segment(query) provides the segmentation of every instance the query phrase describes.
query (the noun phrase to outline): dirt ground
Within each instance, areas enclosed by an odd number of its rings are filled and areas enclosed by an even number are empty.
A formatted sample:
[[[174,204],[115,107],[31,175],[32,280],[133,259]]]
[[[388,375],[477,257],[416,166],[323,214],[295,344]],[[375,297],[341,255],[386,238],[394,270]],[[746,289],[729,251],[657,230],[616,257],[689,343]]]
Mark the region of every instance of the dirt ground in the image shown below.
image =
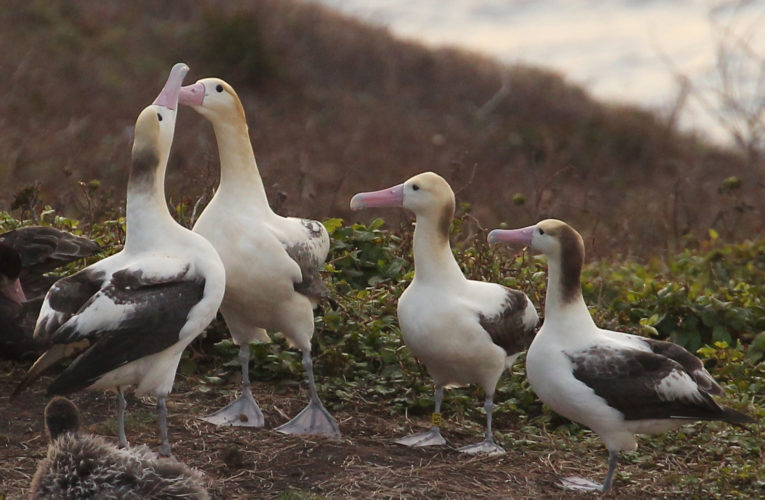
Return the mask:
[[[195,391],[189,380],[179,377],[174,392],[168,400],[170,438],[175,458],[204,472],[211,495],[217,499],[272,498],[288,499],[341,498],[510,498],[525,499],[592,498],[598,495],[564,492],[555,485],[558,477],[581,474],[601,480],[605,472],[605,450],[584,453],[575,449],[561,450],[552,439],[542,446],[527,446],[513,440],[503,442],[508,454],[497,457],[470,457],[456,452],[453,448],[478,441],[481,427],[475,425],[445,424],[443,433],[452,446],[426,449],[410,449],[393,444],[392,440],[414,430],[424,430],[427,419],[393,421],[371,405],[347,405],[351,410],[334,412],[344,436],[338,440],[280,435],[272,429],[300,410],[307,400],[305,393],[277,394],[266,384],[253,384],[253,392],[265,413],[266,427],[262,429],[217,428],[195,418],[221,407],[233,397],[234,386],[215,394]],[[47,444],[43,431],[44,389],[51,378],[45,377],[11,403],[7,398],[26,369],[25,365],[0,360],[0,500],[24,498],[38,462],[46,454]],[[81,408],[85,431],[105,436],[116,443],[115,406],[113,396],[102,392],[82,392],[70,398]],[[158,447],[159,440],[153,399],[128,396],[127,434],[130,442]],[[661,486],[646,488],[646,481],[635,481],[636,476],[650,474],[636,465],[625,465],[630,483],[617,479],[615,498],[655,498],[663,496]],[[523,440],[523,433],[516,429],[498,429],[504,435]]]

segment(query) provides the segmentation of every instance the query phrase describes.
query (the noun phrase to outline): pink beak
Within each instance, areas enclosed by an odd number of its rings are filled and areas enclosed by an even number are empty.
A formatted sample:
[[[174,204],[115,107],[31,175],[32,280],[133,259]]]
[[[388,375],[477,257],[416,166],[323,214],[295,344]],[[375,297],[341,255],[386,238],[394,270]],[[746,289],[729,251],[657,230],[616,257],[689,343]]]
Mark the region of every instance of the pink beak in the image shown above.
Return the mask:
[[[17,304],[21,304],[27,300],[20,283],[19,279],[17,278],[6,288],[2,292],[6,297]]]
[[[181,88],[178,102],[184,105],[195,106],[199,106],[203,104],[205,96],[205,88],[203,84],[199,82],[194,84],[185,86]]]
[[[359,193],[353,196],[350,202],[350,207],[353,211],[365,208],[382,207],[395,207],[403,205],[403,183],[389,188],[372,192]]]
[[[179,94],[184,77],[189,72],[189,67],[183,63],[176,63],[173,67],[164,87],[153,103],[152,104],[162,106],[171,110],[175,110],[177,107]]]
[[[523,246],[531,246],[533,234],[533,232],[536,228],[536,225],[519,229],[507,230],[495,229],[490,232],[487,239],[489,243],[496,243],[515,244]]]

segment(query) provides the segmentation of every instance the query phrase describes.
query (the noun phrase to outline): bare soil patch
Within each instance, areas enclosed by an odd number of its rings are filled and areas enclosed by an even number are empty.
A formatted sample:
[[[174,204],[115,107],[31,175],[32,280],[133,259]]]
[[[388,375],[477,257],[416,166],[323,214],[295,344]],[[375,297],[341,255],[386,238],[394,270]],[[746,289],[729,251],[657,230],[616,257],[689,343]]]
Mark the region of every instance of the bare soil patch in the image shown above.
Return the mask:
[[[557,477],[578,474],[600,479],[605,474],[605,450],[586,445],[581,449],[562,450],[550,436],[548,442],[530,446],[520,429],[504,428],[498,430],[508,454],[497,457],[469,457],[452,449],[479,440],[481,426],[476,422],[446,422],[443,433],[453,447],[410,449],[393,444],[393,439],[413,430],[425,429],[427,419],[408,420],[404,415],[388,418],[389,412],[363,402],[348,404],[344,410],[334,411],[344,436],[339,441],[310,436],[285,436],[271,430],[301,409],[306,401],[305,393],[277,394],[269,384],[253,384],[253,392],[266,414],[265,429],[218,428],[197,419],[231,400],[235,386],[215,394],[198,392],[193,380],[180,377],[168,402],[170,438],[176,458],[204,472],[211,495],[217,499],[272,498],[290,499],[315,498],[487,498],[548,499],[592,498],[597,495],[564,492],[555,485]],[[0,361],[0,499],[25,498],[34,471],[48,449],[42,419],[46,399],[44,393],[48,376],[10,403],[8,396],[28,365]],[[70,398],[82,409],[84,429],[116,441],[115,404],[111,394],[100,392],[82,392]],[[656,466],[620,465],[630,478],[629,483],[617,479],[615,496],[622,498],[657,498],[665,496],[663,489],[667,487],[665,474],[657,474]],[[128,396],[127,430],[129,442],[158,447],[159,441],[153,399]],[[666,470],[667,461],[657,466]]]

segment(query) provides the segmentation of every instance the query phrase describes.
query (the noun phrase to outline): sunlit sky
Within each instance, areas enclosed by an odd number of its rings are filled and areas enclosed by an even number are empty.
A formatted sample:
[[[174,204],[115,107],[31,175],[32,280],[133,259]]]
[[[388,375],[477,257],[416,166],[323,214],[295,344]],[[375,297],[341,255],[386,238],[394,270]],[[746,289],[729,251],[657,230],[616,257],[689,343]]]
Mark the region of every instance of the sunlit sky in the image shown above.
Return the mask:
[[[765,0],[739,1],[733,0],[387,0],[313,0],[369,22],[389,27],[394,34],[436,46],[453,45],[484,53],[508,63],[522,62],[543,66],[560,72],[570,81],[581,84],[597,98],[639,104],[667,113],[676,101],[679,87],[672,72],[685,75],[700,88],[714,87],[716,75],[715,62],[718,43],[726,29],[755,49],[761,59],[765,57]],[[691,99],[683,116],[683,126],[700,130],[722,141],[725,135]],[[764,95],[763,85],[750,78],[742,92],[758,92]]]

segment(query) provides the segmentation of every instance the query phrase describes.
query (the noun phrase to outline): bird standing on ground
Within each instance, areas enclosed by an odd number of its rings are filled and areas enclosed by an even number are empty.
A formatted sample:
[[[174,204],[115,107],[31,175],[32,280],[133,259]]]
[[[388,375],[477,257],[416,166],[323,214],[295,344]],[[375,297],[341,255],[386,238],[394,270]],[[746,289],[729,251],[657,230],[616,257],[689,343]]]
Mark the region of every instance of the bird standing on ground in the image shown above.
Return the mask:
[[[251,393],[249,374],[249,344],[254,341],[269,341],[265,330],[280,331],[288,341],[302,351],[302,362],[309,382],[310,402],[296,417],[276,429],[289,434],[320,434],[339,438],[340,432],[336,422],[320,401],[315,385],[311,347],[314,325],[313,308],[328,294],[319,273],[329,251],[329,237],[323,225],[317,221],[280,216],[270,208],[251,145],[244,110],[234,88],[218,78],[206,78],[181,89],[180,103],[190,106],[212,123],[217,142],[220,160],[220,183],[214,196],[192,229],[206,238],[215,246],[226,267],[227,287],[221,311],[235,343],[240,346],[239,357],[242,373],[242,395],[229,405],[203,420],[219,425],[263,426],[263,415]]]
[[[460,448],[462,452],[495,454],[505,452],[493,441],[492,430],[493,395],[500,376],[529,345],[538,324],[538,313],[524,293],[497,284],[470,280],[465,277],[454,257],[449,244],[449,230],[455,209],[454,193],[446,181],[435,173],[427,172],[411,178],[404,183],[381,191],[356,194],[351,201],[351,209],[398,206],[411,210],[417,216],[413,240],[415,268],[414,278],[398,301],[398,318],[405,343],[416,357],[424,363],[435,382],[435,409],[432,428],[427,432],[399,439],[397,443],[409,446],[424,446],[445,444],[440,432],[440,411],[444,387],[472,383],[480,384],[485,393],[486,433],[484,442]]]
[[[609,452],[609,468],[603,485],[578,477],[564,479],[562,483],[566,488],[607,491],[611,489],[619,451],[637,449],[634,433],[662,433],[690,420],[719,420],[740,426],[755,422],[752,418],[735,410],[718,405],[711,396],[723,394],[722,389],[706,370],[700,360],[676,344],[598,328],[590,315],[581,292],[581,272],[584,261],[584,243],[579,233],[562,221],[549,219],[522,229],[492,231],[488,237],[489,242],[516,244],[529,247],[543,253],[548,258],[548,283],[546,295],[544,324],[534,339],[526,356],[526,371],[531,386],[540,399],[557,413],[590,428],[603,439]]]
[[[184,349],[215,317],[225,289],[225,271],[218,255],[208,241],[178,224],[169,213],[164,194],[164,177],[175,128],[178,94],[188,67],[180,63],[174,66],[165,86],[153,104],[143,110],[136,121],[130,177],[127,190],[126,239],[123,250],[55,283],[47,294],[35,329],[35,339],[51,346],[33,365],[15,391],[14,396],[30,384],[48,368],[62,358],[80,354],[48,387],[48,394],[67,394],[83,389],[117,389],[119,445],[127,446],[124,425],[124,388],[136,384],[136,394],[152,393],[156,396],[162,443],[159,454],[169,456],[171,452],[167,432],[166,399],[172,388],[178,363]]]

